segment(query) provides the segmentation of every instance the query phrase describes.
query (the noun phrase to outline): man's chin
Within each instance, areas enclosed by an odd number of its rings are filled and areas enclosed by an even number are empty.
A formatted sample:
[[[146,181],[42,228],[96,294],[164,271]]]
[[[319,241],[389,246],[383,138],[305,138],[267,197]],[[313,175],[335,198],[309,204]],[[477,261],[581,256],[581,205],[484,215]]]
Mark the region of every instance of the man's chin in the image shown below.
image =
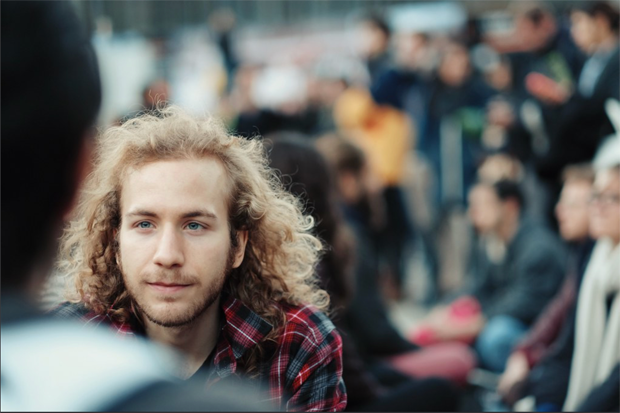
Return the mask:
[[[148,320],[160,326],[169,328],[180,327],[187,325],[191,323],[197,319],[199,315],[185,313],[177,314],[172,314],[168,312],[164,314],[157,313],[153,314],[148,312],[144,312],[144,314]]]
[[[138,305],[144,317],[153,323],[160,326],[172,328],[177,327],[181,327],[189,325],[199,318],[210,308],[213,303],[206,302],[201,305],[190,305],[178,301],[176,302],[160,302],[154,305],[148,306],[142,306]]]

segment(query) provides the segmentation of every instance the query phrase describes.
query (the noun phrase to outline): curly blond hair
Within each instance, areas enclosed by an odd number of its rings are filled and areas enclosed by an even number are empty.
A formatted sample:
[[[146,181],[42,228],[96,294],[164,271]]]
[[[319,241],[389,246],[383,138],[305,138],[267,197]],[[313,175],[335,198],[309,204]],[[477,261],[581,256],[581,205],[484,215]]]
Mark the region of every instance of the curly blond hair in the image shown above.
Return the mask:
[[[221,122],[213,118],[195,118],[174,105],[130,120],[121,125],[109,128],[98,138],[94,169],[85,184],[74,218],[67,227],[61,241],[59,271],[75,280],[76,294],[73,298],[99,314],[105,314],[120,323],[139,315],[125,287],[116,259],[118,246],[115,235],[120,224],[120,193],[127,170],[155,161],[167,159],[200,159],[213,156],[221,161],[231,183],[228,210],[232,247],[236,248],[237,230],[248,230],[248,237],[244,259],[240,267],[232,271],[225,284],[224,289],[274,326],[266,340],[277,341],[278,329],[285,322],[285,313],[276,303],[311,304],[324,311],[329,307],[329,296],[319,288],[314,272],[323,247],[320,240],[312,234],[314,223],[312,217],[304,214],[299,200],[285,190],[276,174],[269,168],[262,142],[256,139],[250,140],[229,134]]]

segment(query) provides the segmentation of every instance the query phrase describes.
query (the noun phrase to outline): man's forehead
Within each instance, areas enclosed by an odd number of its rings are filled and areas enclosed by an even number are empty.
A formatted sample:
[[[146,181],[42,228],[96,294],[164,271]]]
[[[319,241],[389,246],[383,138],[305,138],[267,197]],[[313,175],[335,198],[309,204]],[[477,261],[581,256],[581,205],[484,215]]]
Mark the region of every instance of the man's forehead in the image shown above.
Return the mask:
[[[141,210],[153,209],[157,204],[168,205],[178,205],[178,209],[190,211],[212,209],[215,204],[226,204],[230,189],[230,182],[222,163],[215,157],[197,159],[161,160],[150,162],[128,169],[121,183],[121,205],[133,210]],[[128,209],[123,212],[128,214]]]

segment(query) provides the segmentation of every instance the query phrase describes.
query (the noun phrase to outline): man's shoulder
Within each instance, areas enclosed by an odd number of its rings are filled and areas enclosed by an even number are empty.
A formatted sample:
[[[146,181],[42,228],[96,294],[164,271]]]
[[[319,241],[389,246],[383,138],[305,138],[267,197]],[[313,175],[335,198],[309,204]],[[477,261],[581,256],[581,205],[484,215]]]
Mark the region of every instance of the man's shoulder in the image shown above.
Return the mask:
[[[90,311],[85,304],[81,302],[75,303],[66,301],[51,309],[48,313],[50,315],[57,318],[69,318],[73,319],[77,318],[81,318],[87,315]]]
[[[48,312],[49,315],[55,318],[64,319],[76,319],[84,321],[86,323],[94,323],[99,324],[107,320],[106,316],[98,314],[87,307],[84,303],[80,302],[76,303],[72,302],[64,302],[59,305]]]
[[[523,224],[523,232],[518,242],[521,250],[525,253],[532,254],[539,256],[544,256],[551,254],[554,256],[559,256],[564,253],[564,246],[561,239],[552,231],[547,224],[530,219]]]
[[[275,357],[271,360],[269,373],[273,382],[284,383],[281,387],[294,396],[286,402],[286,409],[309,411],[342,411],[346,405],[346,393],[342,379],[342,339],[330,319],[322,312],[313,305],[297,305],[279,304],[286,315],[286,321],[283,327]]]
[[[297,305],[283,304],[282,307],[286,315],[286,321],[282,334],[290,337],[290,341],[295,341],[302,342],[306,345],[311,345],[317,347],[323,346],[327,342],[332,342],[334,337],[340,337],[334,325],[328,316],[313,305]]]

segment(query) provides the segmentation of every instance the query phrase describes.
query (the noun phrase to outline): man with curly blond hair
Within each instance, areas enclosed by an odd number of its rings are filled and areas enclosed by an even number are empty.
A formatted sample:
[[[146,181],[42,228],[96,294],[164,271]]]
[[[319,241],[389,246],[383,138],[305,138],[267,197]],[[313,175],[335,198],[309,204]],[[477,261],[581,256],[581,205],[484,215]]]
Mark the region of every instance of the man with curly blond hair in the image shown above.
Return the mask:
[[[342,374],[341,338],[329,319],[320,311],[328,308],[328,293],[318,288],[314,270],[323,246],[313,234],[313,219],[303,214],[299,201],[284,190],[274,172],[269,169],[262,142],[230,135],[216,119],[193,117],[173,106],[146,114],[103,132],[98,141],[96,163],[83,191],[74,220],[69,224],[61,241],[60,271],[75,280],[75,297],[53,311],[59,316],[80,317],[89,324],[107,324],[124,337],[144,336],[179,350],[184,357],[178,373],[181,378],[204,381],[206,389],[218,388],[216,383],[229,381],[236,376],[251,377],[265,392],[265,398],[287,410],[342,411],[347,404]]]

